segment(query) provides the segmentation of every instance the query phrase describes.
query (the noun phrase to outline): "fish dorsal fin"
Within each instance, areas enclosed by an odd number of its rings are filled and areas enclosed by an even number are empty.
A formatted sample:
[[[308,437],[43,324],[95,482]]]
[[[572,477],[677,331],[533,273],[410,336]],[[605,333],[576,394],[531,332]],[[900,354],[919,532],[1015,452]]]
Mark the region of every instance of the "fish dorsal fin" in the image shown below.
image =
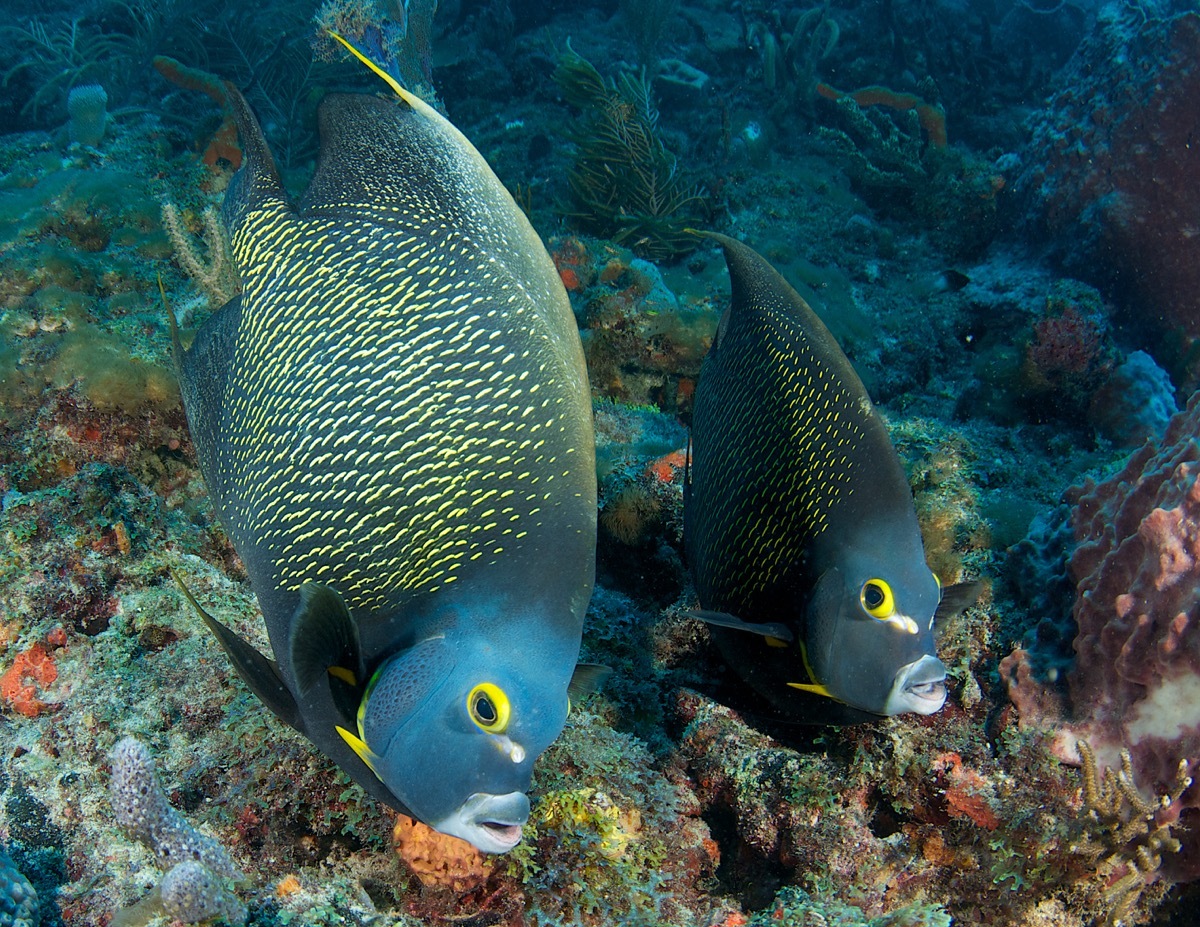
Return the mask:
[[[597,664],[581,663],[576,666],[568,686],[568,696],[570,700],[574,701],[599,690],[612,671],[611,667]]]
[[[362,685],[364,672],[361,663],[361,650],[357,628],[342,597],[330,587],[307,581],[300,589],[300,603],[290,624],[291,631],[289,643],[292,668],[300,693],[308,693],[336,670],[337,679],[354,687]]]
[[[235,669],[255,695],[269,707],[281,720],[302,733],[304,728],[300,710],[293,696],[284,683],[277,664],[263,655],[234,632],[203,609],[195,599],[179,574],[172,570],[171,574],[187,599],[222,646]]]
[[[226,81],[227,98],[240,138],[244,161],[229,185],[224,202],[223,217],[231,233],[235,235],[248,216],[257,212],[291,212],[285,191],[279,177],[275,161],[257,120],[244,97],[235,85]]]
[[[786,316],[795,322],[794,334],[803,338],[812,359],[823,366],[842,382],[842,388],[848,396],[859,397],[869,406],[868,394],[858,375],[827,326],[807,302],[770,263],[753,249],[733,238],[715,232],[703,232],[705,236],[718,242],[722,247],[730,275],[731,287],[731,302],[729,310],[723,315],[717,342],[724,338],[727,329],[737,324],[741,318],[753,312],[762,312],[775,316]]]
[[[526,216],[471,142],[439,112],[401,87],[363,54],[341,40],[356,56],[388,83],[394,94],[390,99],[361,95],[331,94],[322,101],[318,114],[321,145],[317,168],[302,205],[301,215],[346,216],[359,221],[369,214],[369,225],[419,231],[422,237],[434,238],[438,247],[455,247],[464,240],[498,271],[505,270],[517,286],[529,293],[534,307],[547,321],[559,355],[582,364],[576,325],[558,273]]]
[[[680,612],[685,616],[694,618],[707,624],[754,634],[786,644],[791,643],[794,639],[794,634],[785,624],[774,622],[749,622],[729,613],[702,609],[696,609]]]

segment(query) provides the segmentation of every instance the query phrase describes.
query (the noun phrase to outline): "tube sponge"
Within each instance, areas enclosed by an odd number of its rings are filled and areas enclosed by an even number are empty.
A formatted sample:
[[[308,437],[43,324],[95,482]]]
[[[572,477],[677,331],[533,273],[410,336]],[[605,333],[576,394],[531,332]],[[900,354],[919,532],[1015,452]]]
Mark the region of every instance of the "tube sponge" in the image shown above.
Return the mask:
[[[108,116],[106,109],[108,97],[103,87],[97,84],[74,87],[69,93],[67,102],[70,142],[88,146],[98,145],[104,135],[107,126]]]
[[[163,880],[157,895],[120,914],[114,923],[135,924],[142,922],[136,912],[153,913],[154,901],[161,900],[162,909],[176,920],[193,925],[219,917],[234,925],[244,924],[248,910],[226,886],[228,881],[241,881],[244,877],[227,852],[216,840],[198,832],[169,803],[158,781],[150,751],[135,738],[125,737],[113,749],[110,800],[118,825],[152,850],[160,867],[169,870]]]
[[[230,924],[244,924],[247,917],[247,909],[205,865],[194,861],[185,861],[171,869],[161,883],[160,892],[164,910],[173,918],[188,924],[196,924],[218,918],[225,920]]]
[[[157,779],[152,758],[147,747],[134,738],[126,737],[115,746],[112,756],[112,778],[110,786],[110,800],[118,823],[131,836],[139,840],[152,850],[160,867],[166,869],[186,860],[201,862],[218,876],[231,879],[242,879],[242,874],[223,847],[214,839],[200,833],[170,805]]]

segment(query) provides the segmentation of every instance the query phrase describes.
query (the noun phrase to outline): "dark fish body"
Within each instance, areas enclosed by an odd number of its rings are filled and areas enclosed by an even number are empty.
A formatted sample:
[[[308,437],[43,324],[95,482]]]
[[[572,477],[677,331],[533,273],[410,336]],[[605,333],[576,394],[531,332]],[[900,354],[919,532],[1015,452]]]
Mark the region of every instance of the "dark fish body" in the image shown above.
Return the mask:
[[[830,333],[796,291],[756,252],[730,238],[713,235],[723,246],[732,281],[732,302],[702,369],[694,401],[691,459],[685,506],[685,550],[701,604],[728,662],[756,689],[785,712],[812,712],[812,691],[872,714],[937,711],[944,699],[944,669],[934,655],[932,625],[941,587],[926,565],[910,490],[901,464],[858,376]]]
[[[596,500],[590,399],[578,333],[562,283],[534,230],[475,149],[446,121],[418,99],[332,94],[320,107],[321,153],[315,176],[298,211],[288,204],[262,133],[240,94],[230,90],[246,157],[224,206],[243,293],[208,320],[180,362],[183,395],[201,467],[220,518],[245,564],[264,614],[275,660],[261,657],[230,633],[218,633],[242,675],[268,704],[378,798],[488,850],[506,850],[525,815],[531,763],[560,732],[593,578]],[[469,797],[502,796],[500,812],[453,824]]]

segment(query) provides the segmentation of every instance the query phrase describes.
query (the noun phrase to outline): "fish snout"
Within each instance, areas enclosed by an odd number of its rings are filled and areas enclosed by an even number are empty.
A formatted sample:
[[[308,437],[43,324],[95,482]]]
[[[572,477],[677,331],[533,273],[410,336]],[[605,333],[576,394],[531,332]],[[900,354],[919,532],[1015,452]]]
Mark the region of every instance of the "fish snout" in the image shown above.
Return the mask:
[[[436,830],[465,839],[483,852],[498,854],[508,852],[518,844],[522,837],[522,826],[529,817],[530,805],[528,798],[523,792],[515,791],[503,794],[475,793],[468,798],[449,819],[434,825]]]
[[[926,715],[936,713],[944,704],[947,694],[945,682],[946,668],[936,657],[926,654],[919,659],[902,667],[896,674],[884,713],[890,715],[911,712]]]

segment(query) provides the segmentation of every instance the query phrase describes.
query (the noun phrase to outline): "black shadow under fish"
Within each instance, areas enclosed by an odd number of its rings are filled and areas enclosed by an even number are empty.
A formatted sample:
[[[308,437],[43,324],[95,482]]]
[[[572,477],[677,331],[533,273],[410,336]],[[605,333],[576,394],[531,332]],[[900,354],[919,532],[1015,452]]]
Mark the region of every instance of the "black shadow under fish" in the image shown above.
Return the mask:
[[[812,714],[811,692],[837,700],[858,712],[830,712],[840,720],[861,720],[865,714],[934,713],[945,703],[945,668],[935,655],[933,626],[941,595],[940,583],[927,566],[909,485],[885,428],[856,373],[828,330],[797,292],[757,252],[726,236],[711,234],[723,247],[732,282],[732,300],[705,360],[695,394],[690,464],[685,492],[685,547],[702,610],[693,614],[710,623],[725,658],[753,688],[790,715]]]
[[[559,735],[567,715],[569,682],[597,674],[574,672],[594,574],[596,489],[590,397],[579,336],[564,288],[536,232],[474,147],[445,118],[392,82],[397,98],[331,94],[320,106],[321,151],[316,173],[298,211],[288,203],[262,132],[241,95],[227,84],[246,157],[226,197],[225,215],[244,292],[205,322],[188,351],[176,350],[184,402],[202,471],[220,518],[245,564],[264,615],[275,660],[264,656],[210,616],[204,616],[243,678],[270,708],[332,758],[372,795],[488,852],[505,852],[520,840],[533,761]]]

